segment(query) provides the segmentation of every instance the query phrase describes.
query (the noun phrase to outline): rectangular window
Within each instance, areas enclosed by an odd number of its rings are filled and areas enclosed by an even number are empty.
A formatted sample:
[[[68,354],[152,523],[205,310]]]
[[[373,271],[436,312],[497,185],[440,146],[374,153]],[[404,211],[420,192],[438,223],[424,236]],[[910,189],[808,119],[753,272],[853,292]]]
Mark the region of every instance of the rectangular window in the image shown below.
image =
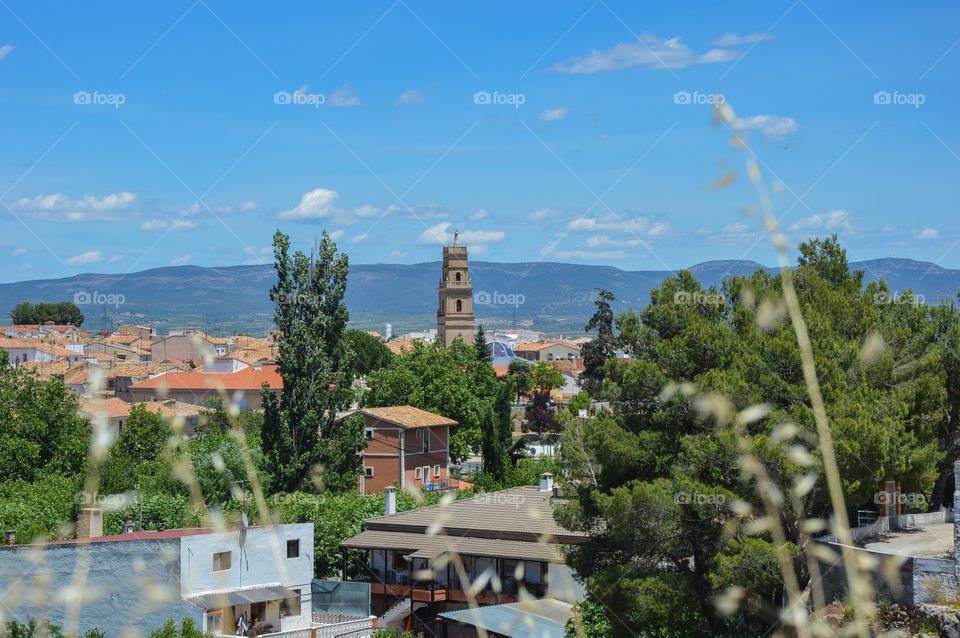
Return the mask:
[[[287,559],[298,558],[300,555],[300,539],[292,539],[287,541]]]
[[[369,466],[365,466],[364,469],[364,476],[368,478],[373,477],[374,475],[374,468]]]
[[[365,429],[364,434],[365,439],[370,440],[372,440],[374,436],[374,432],[373,429]]]
[[[290,590],[297,595],[281,600],[280,605],[280,617],[297,616],[301,615],[301,602],[299,590]]]
[[[429,429],[422,430],[423,448],[423,452],[426,453],[430,452],[430,433]]]
[[[266,618],[266,603],[264,602],[251,603],[250,619],[252,624],[254,623],[263,622]]]
[[[422,467],[416,467],[415,470],[415,480],[422,480],[423,478],[422,471]]]
[[[213,571],[220,571],[229,570],[231,566],[231,554],[230,550],[225,552],[213,553]]]
[[[441,465],[437,464],[433,466],[433,474],[434,478],[439,478],[441,473]]]

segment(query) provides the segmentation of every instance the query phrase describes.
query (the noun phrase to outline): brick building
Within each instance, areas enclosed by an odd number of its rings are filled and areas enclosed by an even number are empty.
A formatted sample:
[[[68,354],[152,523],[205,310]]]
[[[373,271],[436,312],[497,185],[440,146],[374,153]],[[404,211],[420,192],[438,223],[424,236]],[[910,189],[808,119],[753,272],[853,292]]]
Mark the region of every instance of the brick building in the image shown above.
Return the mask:
[[[458,424],[454,420],[410,406],[367,408],[357,411],[364,418],[364,436],[368,447],[362,452],[363,473],[359,485],[361,494],[379,493],[392,484],[399,487],[414,486],[428,491],[446,489],[449,476],[449,428]]]

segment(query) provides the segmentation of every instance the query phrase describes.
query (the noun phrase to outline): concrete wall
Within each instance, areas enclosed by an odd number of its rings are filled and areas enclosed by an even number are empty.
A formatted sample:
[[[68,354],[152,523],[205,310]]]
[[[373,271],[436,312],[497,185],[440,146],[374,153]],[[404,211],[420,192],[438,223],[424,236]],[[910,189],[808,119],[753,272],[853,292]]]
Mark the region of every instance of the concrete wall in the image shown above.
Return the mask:
[[[853,551],[862,563],[877,565],[871,572],[872,587],[876,598],[885,598],[905,606],[955,599],[960,588],[954,560],[930,559],[906,557],[871,551],[858,547],[847,546],[848,550]],[[954,511],[946,510],[938,512],[881,518],[872,524],[851,529],[851,539],[856,543],[895,530],[901,530],[928,524],[954,521]],[[848,590],[847,576],[842,561],[843,547],[834,536],[827,535],[818,538],[815,542],[824,544],[836,553],[837,558],[834,562],[819,561],[825,599],[829,602],[843,598]]]
[[[131,635],[144,635],[164,624],[169,619],[192,618],[198,627],[202,621],[200,610],[181,599],[179,538],[166,540],[101,542],[84,545],[16,546],[0,548],[0,598],[5,614],[22,623],[30,618],[45,619],[63,628],[65,634],[79,634],[97,628],[109,638],[125,638]],[[68,621],[66,600],[80,596],[79,614],[73,623]]]

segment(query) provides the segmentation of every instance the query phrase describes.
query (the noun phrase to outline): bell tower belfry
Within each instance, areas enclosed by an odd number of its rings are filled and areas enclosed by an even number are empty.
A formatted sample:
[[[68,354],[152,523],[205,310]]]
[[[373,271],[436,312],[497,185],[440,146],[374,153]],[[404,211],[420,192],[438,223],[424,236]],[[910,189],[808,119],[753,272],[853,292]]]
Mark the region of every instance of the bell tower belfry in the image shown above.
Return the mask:
[[[457,245],[457,235],[455,233],[453,243],[449,246],[444,246],[441,277],[438,288],[439,302],[437,317],[437,334],[441,344],[448,348],[458,336],[467,344],[471,344],[474,336],[474,322],[472,284],[469,276],[467,247]]]

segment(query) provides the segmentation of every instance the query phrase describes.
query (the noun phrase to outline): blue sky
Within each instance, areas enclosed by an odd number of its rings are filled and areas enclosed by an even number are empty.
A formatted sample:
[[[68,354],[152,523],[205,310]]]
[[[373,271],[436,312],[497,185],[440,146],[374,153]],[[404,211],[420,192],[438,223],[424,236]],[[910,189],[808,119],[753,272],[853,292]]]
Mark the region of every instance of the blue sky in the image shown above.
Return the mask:
[[[729,132],[712,124],[710,101],[717,93],[734,109],[770,179],[784,182],[773,202],[790,241],[837,231],[853,259],[904,256],[960,268],[957,214],[960,135],[955,115],[960,65],[960,6],[938,1],[918,10],[902,3],[754,2],[703,3],[567,2],[288,2],[272,4],[216,1],[58,3],[35,0],[0,1],[0,281],[56,277],[82,272],[126,272],[173,264],[228,265],[269,261],[271,233],[279,226],[305,249],[327,228],[356,263],[412,263],[438,259],[440,245],[459,229],[476,258],[498,261],[558,261],[605,264],[633,270],[683,267],[709,259],[750,259],[771,265],[775,258],[757,219],[742,214],[756,199],[741,171],[743,155],[729,146]],[[728,170],[738,175],[727,189],[710,188]]]

